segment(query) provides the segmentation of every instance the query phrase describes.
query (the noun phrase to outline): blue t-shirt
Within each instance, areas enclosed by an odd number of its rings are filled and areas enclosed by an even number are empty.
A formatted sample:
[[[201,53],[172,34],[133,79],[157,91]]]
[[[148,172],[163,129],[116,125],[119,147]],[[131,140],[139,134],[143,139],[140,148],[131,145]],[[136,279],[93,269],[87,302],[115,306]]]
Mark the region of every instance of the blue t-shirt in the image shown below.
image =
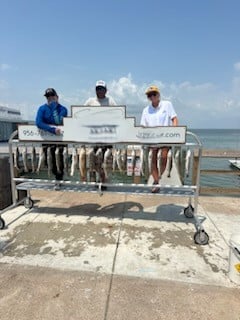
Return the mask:
[[[56,107],[56,109],[54,109],[50,106],[47,104],[45,104],[39,107],[36,118],[36,123],[37,127],[43,130],[45,130],[51,133],[55,134],[55,127],[56,125],[63,124],[63,118],[67,116],[67,108],[58,103]],[[54,113],[55,111],[55,114],[57,110],[58,120],[59,118],[59,123],[56,122],[56,116]],[[53,125],[55,125],[54,126],[50,126]]]

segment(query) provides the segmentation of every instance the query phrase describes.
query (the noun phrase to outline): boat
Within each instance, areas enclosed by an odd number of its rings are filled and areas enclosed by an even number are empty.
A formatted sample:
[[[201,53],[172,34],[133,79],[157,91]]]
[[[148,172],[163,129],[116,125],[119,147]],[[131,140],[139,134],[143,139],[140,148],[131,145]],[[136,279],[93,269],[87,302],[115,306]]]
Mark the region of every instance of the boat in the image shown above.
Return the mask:
[[[229,160],[231,166],[232,166],[240,170],[240,159],[233,159]]]

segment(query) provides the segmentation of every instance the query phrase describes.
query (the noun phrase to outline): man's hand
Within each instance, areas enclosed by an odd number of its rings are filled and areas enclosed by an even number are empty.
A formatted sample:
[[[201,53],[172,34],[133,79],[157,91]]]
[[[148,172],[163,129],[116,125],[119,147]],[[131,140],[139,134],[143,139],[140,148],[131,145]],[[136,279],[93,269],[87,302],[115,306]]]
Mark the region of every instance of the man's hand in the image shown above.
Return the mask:
[[[56,135],[60,135],[61,133],[61,129],[57,127],[55,129],[55,133]]]

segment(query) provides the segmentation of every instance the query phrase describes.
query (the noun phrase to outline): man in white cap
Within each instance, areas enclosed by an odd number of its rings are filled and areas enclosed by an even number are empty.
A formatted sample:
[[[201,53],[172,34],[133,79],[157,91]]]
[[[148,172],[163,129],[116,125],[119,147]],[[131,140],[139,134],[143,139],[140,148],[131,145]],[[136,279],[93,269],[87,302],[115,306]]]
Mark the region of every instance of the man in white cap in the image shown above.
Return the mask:
[[[84,104],[84,105],[95,106],[112,106],[116,105],[116,103],[112,97],[108,96],[106,96],[107,90],[107,86],[104,80],[98,80],[96,83],[95,90],[96,88],[96,97],[89,98]]]
[[[84,105],[95,106],[115,106],[117,105],[113,98],[109,96],[106,96],[107,91],[107,87],[106,82],[102,80],[98,80],[95,87],[96,93],[96,97],[89,98],[84,104]],[[94,152],[96,152],[99,147],[102,149],[103,153],[105,153],[108,148],[112,148],[112,146],[110,145],[102,145],[104,146],[100,146],[94,148]],[[106,182],[104,170],[102,168],[100,174],[100,179],[102,183]],[[96,181],[95,172],[92,177],[92,181]],[[106,186],[102,186],[102,190],[106,190],[107,188]]]

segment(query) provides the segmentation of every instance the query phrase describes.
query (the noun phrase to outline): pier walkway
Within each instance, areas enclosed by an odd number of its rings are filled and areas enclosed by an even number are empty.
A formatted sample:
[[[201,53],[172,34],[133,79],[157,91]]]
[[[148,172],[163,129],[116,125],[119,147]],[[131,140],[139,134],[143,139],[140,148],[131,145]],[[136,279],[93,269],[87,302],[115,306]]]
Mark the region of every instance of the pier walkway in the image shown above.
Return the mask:
[[[239,232],[240,220],[240,199],[227,197],[199,197],[198,213],[210,238],[209,244],[205,246],[196,245],[193,240],[195,229],[193,221],[185,217],[182,211],[186,204],[186,198],[174,197],[144,197],[133,195],[105,194],[101,197],[95,194],[84,194],[42,191],[31,191],[36,205],[29,211],[21,205],[3,215],[8,228],[0,231],[0,320],[19,319],[43,320],[64,319],[104,320],[127,319],[132,320],[187,319],[240,320],[240,287],[230,281],[227,274],[229,249],[228,242],[232,233]]]

